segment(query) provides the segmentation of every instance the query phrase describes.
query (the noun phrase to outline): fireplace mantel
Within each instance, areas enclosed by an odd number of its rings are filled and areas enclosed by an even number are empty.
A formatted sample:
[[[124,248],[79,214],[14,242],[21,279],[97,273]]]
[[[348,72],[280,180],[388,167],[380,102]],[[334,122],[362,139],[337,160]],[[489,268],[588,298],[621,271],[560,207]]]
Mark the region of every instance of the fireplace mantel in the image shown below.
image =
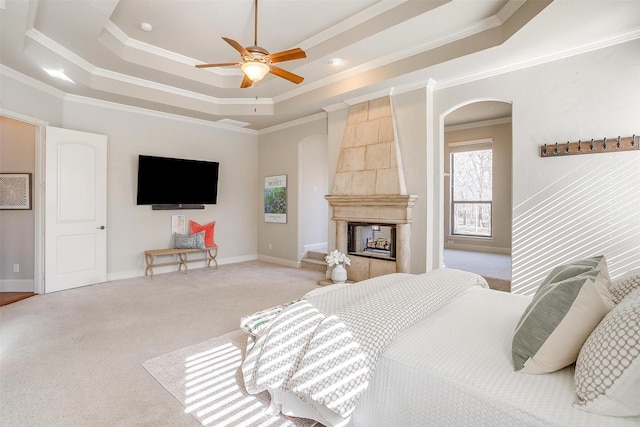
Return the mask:
[[[411,211],[417,197],[416,195],[327,195],[325,198],[333,209],[333,214],[332,219],[343,221],[354,221],[387,223],[394,224],[404,224],[412,222]]]

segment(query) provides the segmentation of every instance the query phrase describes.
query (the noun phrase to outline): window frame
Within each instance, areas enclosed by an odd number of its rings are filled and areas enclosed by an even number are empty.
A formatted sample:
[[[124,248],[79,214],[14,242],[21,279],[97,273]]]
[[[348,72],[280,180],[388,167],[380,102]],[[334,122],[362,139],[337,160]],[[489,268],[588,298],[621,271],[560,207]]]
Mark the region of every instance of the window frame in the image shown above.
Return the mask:
[[[458,153],[487,150],[491,150],[492,154],[491,160],[492,176],[493,179],[493,137],[484,139],[454,142],[448,144],[449,148],[449,161],[450,168],[449,172],[450,182],[449,188],[450,192],[449,197],[449,214],[450,218],[449,225],[449,235],[453,237],[457,237],[477,239],[492,239],[494,230],[493,223],[493,199],[494,195],[493,188],[493,182],[491,188],[491,200],[474,200],[468,201],[454,200],[454,185],[455,179],[454,160],[454,155]],[[464,204],[489,205],[490,222],[489,223],[489,235],[470,234],[455,232],[455,210],[456,204]]]

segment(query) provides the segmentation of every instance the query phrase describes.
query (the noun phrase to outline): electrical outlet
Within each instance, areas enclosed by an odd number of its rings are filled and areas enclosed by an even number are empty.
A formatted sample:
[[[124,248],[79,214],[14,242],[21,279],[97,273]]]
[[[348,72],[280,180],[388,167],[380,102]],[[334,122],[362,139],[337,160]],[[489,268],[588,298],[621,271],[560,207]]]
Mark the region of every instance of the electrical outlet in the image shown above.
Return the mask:
[[[18,273],[19,271],[19,264],[13,264],[13,271],[14,273]]]

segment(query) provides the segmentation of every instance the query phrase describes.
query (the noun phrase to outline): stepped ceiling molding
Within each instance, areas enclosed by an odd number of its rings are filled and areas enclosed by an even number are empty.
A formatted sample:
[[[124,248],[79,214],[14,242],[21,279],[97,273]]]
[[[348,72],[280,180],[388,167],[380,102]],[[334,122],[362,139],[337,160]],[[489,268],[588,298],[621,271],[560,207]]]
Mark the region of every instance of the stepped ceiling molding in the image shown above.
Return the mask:
[[[238,67],[196,69],[195,64],[239,61],[241,56],[220,37],[230,37],[246,47],[254,43],[254,0],[0,0],[0,72],[27,77],[28,82],[40,82],[70,96],[83,97],[215,122],[261,130],[321,113],[323,109],[393,88],[414,88],[434,81],[437,89],[640,38],[640,8],[635,0],[586,1],[540,0],[259,0],[258,43],[274,53],[300,46],[308,57],[277,65],[305,78],[299,86],[270,74],[250,88],[239,89],[243,76]],[[43,69],[62,70],[74,83],[51,78]],[[477,120],[492,120],[502,113],[478,115]],[[336,67],[328,62],[334,56],[345,61]],[[150,23],[153,31],[143,31],[141,23]]]

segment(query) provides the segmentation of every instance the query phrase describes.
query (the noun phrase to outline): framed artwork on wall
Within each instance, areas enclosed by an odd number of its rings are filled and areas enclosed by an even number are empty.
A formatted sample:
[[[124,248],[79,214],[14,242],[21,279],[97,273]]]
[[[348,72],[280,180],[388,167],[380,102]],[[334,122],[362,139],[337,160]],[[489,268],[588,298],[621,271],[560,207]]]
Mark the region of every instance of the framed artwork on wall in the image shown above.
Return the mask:
[[[172,215],[172,219],[171,224],[172,235],[179,234],[185,234],[186,230],[185,219],[185,215]]]
[[[31,210],[31,173],[0,173],[0,209],[5,210]]]
[[[264,208],[265,222],[270,223],[287,223],[287,175],[278,175],[276,176],[269,176],[265,177],[264,197]]]

